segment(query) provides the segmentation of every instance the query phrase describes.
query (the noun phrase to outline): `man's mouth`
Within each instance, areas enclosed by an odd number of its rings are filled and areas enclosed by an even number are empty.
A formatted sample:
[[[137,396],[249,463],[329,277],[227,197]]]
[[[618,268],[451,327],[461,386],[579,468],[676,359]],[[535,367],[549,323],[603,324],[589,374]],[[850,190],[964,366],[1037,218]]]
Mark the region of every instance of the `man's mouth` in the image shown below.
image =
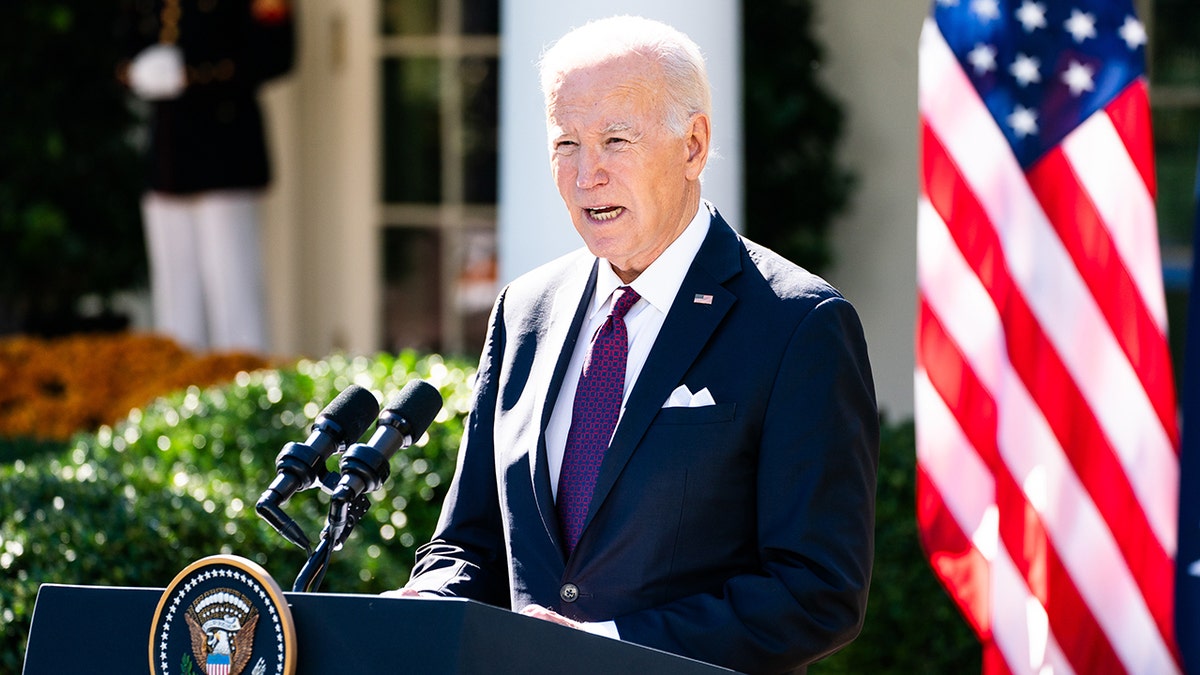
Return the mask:
[[[611,220],[617,218],[624,212],[625,208],[621,206],[604,206],[606,207],[589,208],[585,208],[585,211],[591,219],[602,222]]]

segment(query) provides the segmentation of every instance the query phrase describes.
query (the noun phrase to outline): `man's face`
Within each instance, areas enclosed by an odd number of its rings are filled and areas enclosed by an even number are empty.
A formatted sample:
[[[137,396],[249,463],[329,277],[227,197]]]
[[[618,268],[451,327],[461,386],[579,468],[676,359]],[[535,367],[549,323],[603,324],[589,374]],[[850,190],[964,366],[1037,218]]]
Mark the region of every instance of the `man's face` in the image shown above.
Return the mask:
[[[699,205],[700,191],[699,177],[707,157],[710,124],[706,115],[694,115],[683,137],[671,133],[665,125],[664,109],[659,100],[664,90],[658,68],[639,55],[627,55],[566,73],[551,96],[547,111],[552,169],[557,186],[576,228],[593,254],[607,259],[626,284],[634,279],[685,229]]]

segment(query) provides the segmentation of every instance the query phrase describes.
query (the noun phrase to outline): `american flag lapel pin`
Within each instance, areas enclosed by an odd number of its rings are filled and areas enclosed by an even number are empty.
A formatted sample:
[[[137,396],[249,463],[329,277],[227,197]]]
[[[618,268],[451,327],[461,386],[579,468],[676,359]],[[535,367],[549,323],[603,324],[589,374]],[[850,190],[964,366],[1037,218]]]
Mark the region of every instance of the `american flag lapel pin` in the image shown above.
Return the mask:
[[[709,305],[713,304],[713,295],[707,294],[695,294],[693,300],[694,304]]]

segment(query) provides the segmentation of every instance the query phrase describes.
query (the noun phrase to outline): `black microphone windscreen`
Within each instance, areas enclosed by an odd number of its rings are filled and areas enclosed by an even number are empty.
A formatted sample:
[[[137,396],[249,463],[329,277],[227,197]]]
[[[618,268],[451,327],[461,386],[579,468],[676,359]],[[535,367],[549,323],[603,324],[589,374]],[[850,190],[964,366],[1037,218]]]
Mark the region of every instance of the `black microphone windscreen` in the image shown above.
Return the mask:
[[[442,407],[443,400],[437,388],[424,380],[411,380],[386,404],[385,409],[403,417],[411,426],[411,436],[414,441],[423,435]]]
[[[319,415],[336,424],[342,431],[341,441],[348,443],[356,442],[376,418],[380,411],[378,400],[371,392],[357,385],[350,385],[339,394]]]

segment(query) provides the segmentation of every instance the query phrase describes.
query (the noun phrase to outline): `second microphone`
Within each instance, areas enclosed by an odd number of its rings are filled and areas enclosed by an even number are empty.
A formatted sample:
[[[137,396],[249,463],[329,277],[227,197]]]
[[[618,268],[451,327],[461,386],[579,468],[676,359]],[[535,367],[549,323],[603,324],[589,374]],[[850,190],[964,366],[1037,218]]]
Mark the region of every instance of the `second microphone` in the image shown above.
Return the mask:
[[[390,475],[389,461],[397,451],[414,443],[423,435],[442,407],[442,397],[434,386],[422,380],[413,380],[408,383],[388,403],[380,414],[375,432],[367,443],[353,444],[340,458],[341,479],[332,494],[332,500],[349,502],[365,493],[376,491]]]

